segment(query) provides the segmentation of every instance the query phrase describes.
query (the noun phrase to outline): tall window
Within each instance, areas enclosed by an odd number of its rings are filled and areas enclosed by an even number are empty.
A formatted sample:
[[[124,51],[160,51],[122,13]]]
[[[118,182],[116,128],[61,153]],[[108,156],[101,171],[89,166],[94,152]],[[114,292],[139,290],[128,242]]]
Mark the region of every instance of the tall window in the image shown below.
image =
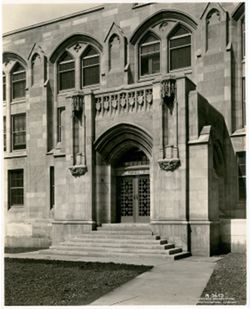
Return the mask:
[[[140,75],[143,76],[160,72],[160,44],[159,39],[152,35],[153,34],[148,34],[144,39],[141,44],[139,49],[140,57]]]
[[[24,67],[19,63],[17,63],[14,68],[11,75],[12,79],[12,98],[15,99],[25,97],[26,79],[26,73]]]
[[[86,86],[96,84],[98,84],[100,80],[100,58],[98,52],[92,47],[88,47],[82,58],[82,86]]]
[[[9,184],[8,188],[9,194],[8,193],[9,201],[9,208],[12,206],[22,206],[24,203],[24,184],[23,169],[18,169],[16,170],[9,170],[8,175],[8,184]]]
[[[3,120],[3,141],[4,151],[6,151],[6,118],[4,115]]]
[[[62,90],[71,89],[75,87],[75,62],[72,56],[67,52],[65,52],[61,57],[59,60],[58,65],[58,78],[59,90]]]
[[[6,76],[3,72],[3,101],[7,100],[6,99]]]
[[[12,144],[13,150],[21,149],[25,149],[26,147],[26,115],[24,114],[17,114],[12,116]]]
[[[57,142],[61,142],[63,141],[64,127],[64,121],[65,111],[65,107],[61,107],[57,109]]]
[[[239,200],[241,201],[245,201],[246,199],[246,153],[244,152],[239,152],[237,153],[238,161],[238,182]]]
[[[50,166],[50,208],[51,210],[54,206],[54,197],[55,193],[54,186],[54,167],[52,166]]]
[[[246,58],[245,57],[245,19],[244,17],[241,21],[241,39],[242,47],[241,45],[242,51],[242,59]]]
[[[174,32],[169,39],[169,56],[170,70],[173,70],[187,67],[191,66],[191,36],[189,32],[182,26],[180,26],[176,28]]]

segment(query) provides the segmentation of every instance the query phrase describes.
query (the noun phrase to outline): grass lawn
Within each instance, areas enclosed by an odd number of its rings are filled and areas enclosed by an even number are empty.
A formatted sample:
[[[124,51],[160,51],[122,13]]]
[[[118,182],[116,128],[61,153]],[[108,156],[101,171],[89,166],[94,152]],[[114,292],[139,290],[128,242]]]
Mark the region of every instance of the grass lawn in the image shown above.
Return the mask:
[[[5,305],[86,305],[92,302],[101,296],[125,283],[140,274],[151,269],[153,267],[108,263],[77,262],[61,261],[52,261],[21,259],[17,259],[5,258]]]
[[[237,305],[246,305],[246,255],[238,253],[229,253],[219,260],[210,279],[201,296],[202,300],[197,304],[202,305],[207,305],[211,304],[218,305],[230,305],[228,304]]]

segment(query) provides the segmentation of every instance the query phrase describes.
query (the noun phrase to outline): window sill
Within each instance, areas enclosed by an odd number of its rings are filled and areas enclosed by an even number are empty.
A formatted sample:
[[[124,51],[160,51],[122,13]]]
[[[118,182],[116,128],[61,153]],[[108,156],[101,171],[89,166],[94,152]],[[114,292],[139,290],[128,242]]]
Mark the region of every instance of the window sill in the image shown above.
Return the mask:
[[[187,74],[192,74],[192,68],[190,67],[184,67],[186,68],[182,68],[169,71],[170,74],[177,73],[182,73],[186,75]]]
[[[57,94],[59,97],[62,96],[74,94],[72,93],[77,90],[74,88],[69,88],[71,89],[64,90],[60,90]]]
[[[100,84],[98,83],[99,84],[95,84],[86,86],[82,86],[81,90],[82,89],[83,90],[90,90],[90,89],[94,91],[101,89],[100,88]]]
[[[138,82],[152,81],[157,77],[161,75],[161,73],[157,73],[155,74],[151,74],[144,76],[140,76]]]
[[[11,104],[16,104],[25,103],[25,101],[26,103],[25,98],[21,98],[19,99],[15,99],[11,101]]]
[[[13,212],[24,211],[24,205],[20,204],[22,205],[11,205],[8,210],[8,212]]]
[[[246,127],[242,127],[244,128],[238,129],[231,134],[231,137],[245,136],[246,134]]]
[[[27,157],[27,155],[26,151],[16,151],[9,153],[5,153],[4,155],[4,159],[19,158],[23,157]]]

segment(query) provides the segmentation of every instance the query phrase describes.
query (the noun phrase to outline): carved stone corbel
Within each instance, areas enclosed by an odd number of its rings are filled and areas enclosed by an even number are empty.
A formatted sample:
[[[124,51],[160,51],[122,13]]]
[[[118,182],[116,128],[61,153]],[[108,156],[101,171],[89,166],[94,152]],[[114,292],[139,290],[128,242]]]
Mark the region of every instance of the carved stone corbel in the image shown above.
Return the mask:
[[[172,171],[172,172],[180,166],[180,160],[179,158],[175,158],[167,159],[166,158],[158,160],[158,163],[161,169],[167,171]]]
[[[84,95],[82,94],[75,94],[77,95],[72,95],[72,111],[73,115],[74,115],[78,116],[82,114],[84,102]]]
[[[83,175],[87,172],[87,166],[85,165],[75,165],[69,168],[69,169],[72,175],[72,176],[77,177],[79,177]]]

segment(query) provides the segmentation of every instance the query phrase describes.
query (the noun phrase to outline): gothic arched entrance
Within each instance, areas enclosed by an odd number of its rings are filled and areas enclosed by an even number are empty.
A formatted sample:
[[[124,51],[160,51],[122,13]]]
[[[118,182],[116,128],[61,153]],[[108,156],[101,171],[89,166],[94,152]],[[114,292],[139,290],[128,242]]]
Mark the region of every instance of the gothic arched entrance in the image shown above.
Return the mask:
[[[139,127],[129,124],[120,124],[111,128],[101,135],[95,143],[96,155],[96,218],[97,224],[107,223],[111,222],[116,223],[146,223],[150,221],[150,207],[152,203],[150,180],[151,170],[150,166],[152,146],[152,138],[147,132]]]

